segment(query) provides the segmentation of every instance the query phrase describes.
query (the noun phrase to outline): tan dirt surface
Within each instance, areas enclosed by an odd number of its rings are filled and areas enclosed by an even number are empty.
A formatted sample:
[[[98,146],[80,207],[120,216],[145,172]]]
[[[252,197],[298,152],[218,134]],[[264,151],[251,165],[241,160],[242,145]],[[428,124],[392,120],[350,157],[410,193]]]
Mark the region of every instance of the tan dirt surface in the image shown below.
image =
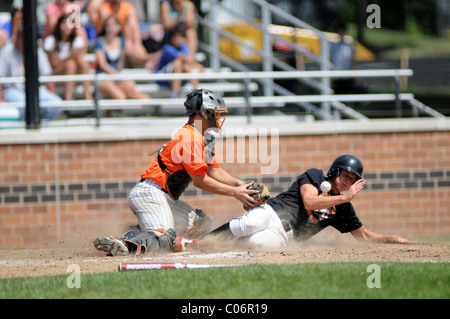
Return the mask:
[[[274,251],[253,251],[243,250],[231,245],[205,243],[195,251],[176,253],[150,253],[143,256],[108,257],[103,253],[95,250],[91,242],[83,242],[81,246],[25,249],[6,249],[0,250],[0,278],[58,275],[71,274],[69,266],[74,264],[80,267],[82,274],[118,271],[118,263],[126,263],[147,262],[151,263],[168,262],[199,264],[286,264],[311,263],[348,262],[450,262],[450,241],[441,241],[434,239],[417,240],[414,244],[407,245],[381,244],[358,242],[350,236],[332,233],[324,235],[320,234],[307,241],[292,243],[287,247]]]

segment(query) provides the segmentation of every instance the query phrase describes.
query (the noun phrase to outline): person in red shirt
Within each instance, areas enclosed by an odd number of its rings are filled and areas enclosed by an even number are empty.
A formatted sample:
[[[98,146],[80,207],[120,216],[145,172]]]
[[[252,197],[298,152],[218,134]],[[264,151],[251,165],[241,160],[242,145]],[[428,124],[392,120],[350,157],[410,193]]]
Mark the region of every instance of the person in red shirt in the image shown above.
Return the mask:
[[[156,246],[165,249],[181,251],[195,243],[196,239],[191,240],[181,237],[176,237],[176,233],[187,234],[193,234],[208,231],[207,226],[209,218],[200,210],[195,209],[179,198],[191,182],[197,187],[212,193],[234,197],[246,207],[254,207],[255,201],[250,195],[259,191],[246,189],[252,183],[246,183],[232,176],[220,167],[215,154],[215,132],[220,134],[225,118],[222,114],[228,112],[222,98],[210,90],[198,89],[188,94],[185,104],[186,113],[189,117],[188,121],[174,136],[170,141],[159,150],[157,155],[141,175],[141,181],[129,192],[128,201],[131,209],[139,221],[139,227],[119,238],[109,237],[99,237],[94,242],[95,248],[105,252],[110,255],[126,255],[132,252],[142,254]]]

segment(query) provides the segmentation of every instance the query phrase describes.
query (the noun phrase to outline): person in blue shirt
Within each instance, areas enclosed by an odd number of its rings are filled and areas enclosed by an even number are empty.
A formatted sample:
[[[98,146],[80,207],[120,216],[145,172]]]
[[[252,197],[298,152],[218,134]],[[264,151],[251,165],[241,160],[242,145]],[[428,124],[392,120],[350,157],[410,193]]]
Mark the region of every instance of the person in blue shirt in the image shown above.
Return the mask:
[[[168,31],[168,43],[165,44],[162,49],[162,53],[158,64],[155,70],[156,73],[193,73],[204,72],[204,68],[200,63],[196,62],[190,54],[186,40],[186,32],[184,26],[178,25]],[[158,82],[162,85],[170,86],[172,90],[172,97],[178,97],[182,85],[182,81],[177,79],[170,82]],[[197,80],[193,79],[189,81],[196,90],[199,84]]]
[[[193,2],[186,0],[161,0],[161,19],[163,27],[166,32],[178,25],[182,25],[186,31],[186,41],[192,58],[197,51],[198,37],[197,31],[196,8]]]

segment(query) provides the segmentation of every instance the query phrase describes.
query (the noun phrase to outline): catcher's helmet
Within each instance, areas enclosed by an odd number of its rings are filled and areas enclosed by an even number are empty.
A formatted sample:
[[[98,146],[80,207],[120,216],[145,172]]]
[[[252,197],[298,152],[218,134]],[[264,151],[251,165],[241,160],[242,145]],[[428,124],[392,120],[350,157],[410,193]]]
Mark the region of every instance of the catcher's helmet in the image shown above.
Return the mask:
[[[220,131],[226,118],[222,116],[222,113],[227,113],[228,111],[225,106],[224,100],[217,94],[209,90],[205,89],[196,89],[189,93],[185,102],[184,105],[186,108],[186,115],[191,115],[198,114],[204,118],[208,123],[211,128],[218,128]]]
[[[357,179],[355,181],[362,178],[363,170],[363,165],[361,161],[356,157],[352,155],[345,154],[338,157],[334,160],[328,171],[327,176],[329,179],[333,179],[340,175],[340,169],[344,169],[357,175]]]

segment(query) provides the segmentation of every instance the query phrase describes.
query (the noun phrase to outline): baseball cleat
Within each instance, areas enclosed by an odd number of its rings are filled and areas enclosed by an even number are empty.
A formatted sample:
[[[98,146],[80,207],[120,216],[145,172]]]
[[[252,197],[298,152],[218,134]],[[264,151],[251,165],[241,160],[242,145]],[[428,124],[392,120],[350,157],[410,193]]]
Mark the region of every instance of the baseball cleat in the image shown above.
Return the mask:
[[[125,256],[129,254],[128,248],[127,247],[121,240],[111,237],[100,237],[95,239],[93,243],[94,243],[95,248],[100,251],[104,251],[107,255],[108,256]]]
[[[176,252],[180,252],[197,248],[197,243],[198,239],[189,240],[182,237],[177,237],[175,240],[175,245],[174,249]]]

